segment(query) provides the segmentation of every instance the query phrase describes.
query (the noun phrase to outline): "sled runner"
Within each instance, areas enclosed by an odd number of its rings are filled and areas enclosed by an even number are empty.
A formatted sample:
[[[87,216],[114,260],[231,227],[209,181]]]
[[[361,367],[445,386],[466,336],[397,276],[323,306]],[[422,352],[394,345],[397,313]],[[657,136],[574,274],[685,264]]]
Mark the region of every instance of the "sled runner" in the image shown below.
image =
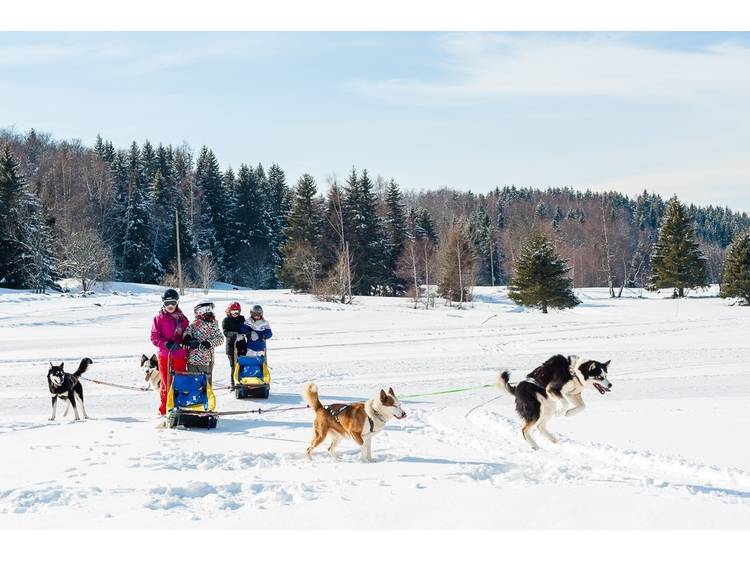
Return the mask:
[[[268,367],[265,353],[254,353],[249,351],[247,356],[238,356],[235,347],[235,366],[233,374],[235,389],[235,398],[240,399],[256,398],[265,399],[269,398],[271,378],[269,367]]]
[[[208,381],[208,375],[204,373],[187,373],[170,371],[170,380],[168,380],[167,409],[167,427],[174,428],[178,427],[211,429],[216,427],[218,416],[214,413],[216,409],[216,400],[211,385]]]

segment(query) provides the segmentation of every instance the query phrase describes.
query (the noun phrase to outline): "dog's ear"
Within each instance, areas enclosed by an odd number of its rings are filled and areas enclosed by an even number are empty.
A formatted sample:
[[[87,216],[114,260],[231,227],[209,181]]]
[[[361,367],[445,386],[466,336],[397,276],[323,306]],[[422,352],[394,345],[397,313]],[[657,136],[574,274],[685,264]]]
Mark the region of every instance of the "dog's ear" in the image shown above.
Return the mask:
[[[396,396],[394,391],[391,386],[390,388],[389,386],[388,393],[389,394],[395,398]]]
[[[384,403],[387,399],[388,398],[384,390],[382,388],[380,391],[380,396],[379,396],[381,403]]]
[[[61,371],[62,370],[64,369],[64,362],[62,362],[59,367]]]
[[[598,368],[597,367],[595,362],[591,362],[591,363],[588,370],[590,371],[594,371]]]
[[[53,368],[54,368],[54,366],[50,361],[50,367]]]
[[[607,360],[607,361],[603,363],[603,365],[605,368],[605,370],[608,369],[609,363],[610,365],[611,360]]]
[[[144,354],[142,354],[141,363],[142,364],[148,361],[150,359]]]
[[[158,359],[156,355],[157,354],[152,354],[150,360],[155,363],[158,363]]]

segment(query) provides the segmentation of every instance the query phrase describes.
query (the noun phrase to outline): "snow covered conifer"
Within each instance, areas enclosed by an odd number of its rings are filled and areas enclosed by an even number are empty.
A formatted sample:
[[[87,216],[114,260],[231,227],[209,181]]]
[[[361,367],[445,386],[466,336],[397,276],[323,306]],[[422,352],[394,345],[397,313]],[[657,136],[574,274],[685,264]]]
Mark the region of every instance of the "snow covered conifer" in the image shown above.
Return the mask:
[[[286,241],[285,230],[289,213],[292,206],[293,194],[287,185],[284,171],[274,162],[269,169],[268,176],[267,209],[268,230],[270,234],[269,241],[269,276],[268,285],[264,288],[277,288],[279,284],[277,273],[283,262],[283,257],[281,249]]]
[[[652,289],[674,288],[674,297],[685,297],[684,290],[707,285],[706,260],[696,241],[692,221],[685,206],[674,196],[668,201],[665,214],[660,228],[658,241],[654,246],[651,262],[652,275],[651,284]]]
[[[406,217],[400,189],[397,183],[391,178],[386,190],[385,197],[386,213],[384,223],[388,239],[387,248],[388,269],[390,273],[389,285],[393,293],[397,295],[404,293],[408,281],[399,277],[397,273],[397,261],[403,250],[407,235]]]
[[[7,144],[0,155],[0,286],[15,288],[31,288],[36,292],[44,292],[46,287],[53,285],[58,261],[54,255],[51,228],[38,197],[27,188],[25,179],[19,168],[18,161]]]
[[[356,277],[352,279],[352,290],[354,294],[369,295],[379,293],[387,284],[386,240],[382,222],[377,213],[376,197],[373,184],[365,169],[358,178],[355,169],[347,181],[344,215],[345,225],[345,233],[349,242],[352,264],[357,273]]]
[[[314,178],[308,174],[304,174],[297,183],[295,198],[288,220],[288,225],[285,231],[286,241],[282,249],[284,260],[279,272],[279,277],[287,287],[300,291],[307,291],[313,289],[322,270],[319,256],[323,234],[324,209],[322,200],[316,197],[317,188]]]
[[[567,275],[570,269],[566,261],[559,257],[547,236],[537,231],[532,234],[531,238],[523,250],[516,263],[515,275],[509,286],[508,296],[515,302],[522,305],[541,309],[543,313],[547,313],[549,308],[563,309],[576,307],[580,302],[572,291],[572,281]]]
[[[223,278],[226,274],[225,267],[225,254],[223,243],[225,239],[226,229],[223,219],[225,208],[225,196],[223,180],[218,161],[214,153],[203,145],[196,164],[195,182],[201,194],[200,205],[200,222],[196,227],[194,233],[200,254],[209,253],[215,260],[219,278]]]
[[[745,304],[750,305],[750,230],[746,230],[735,236],[725,255],[723,281],[721,285],[720,296],[724,298],[737,297],[745,300]]]

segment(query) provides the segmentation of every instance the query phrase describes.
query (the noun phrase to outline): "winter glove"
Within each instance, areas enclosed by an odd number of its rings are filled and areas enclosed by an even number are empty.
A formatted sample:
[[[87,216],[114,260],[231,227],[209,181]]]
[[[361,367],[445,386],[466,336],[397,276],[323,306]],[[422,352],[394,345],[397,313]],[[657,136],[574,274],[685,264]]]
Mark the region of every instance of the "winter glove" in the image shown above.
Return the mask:
[[[183,338],[182,344],[189,347],[190,345],[191,340],[193,339],[191,335],[190,334],[186,334]]]
[[[166,349],[171,352],[180,349],[181,345],[175,342],[167,342],[165,345]]]
[[[200,341],[194,338],[191,338],[188,343],[187,346],[191,349],[196,349],[200,346]]]
[[[208,341],[204,341],[200,342],[200,347],[203,349],[211,349],[212,347],[211,343]]]
[[[259,338],[259,336],[257,332],[256,331],[252,331],[250,334],[250,339],[253,341],[257,341]]]

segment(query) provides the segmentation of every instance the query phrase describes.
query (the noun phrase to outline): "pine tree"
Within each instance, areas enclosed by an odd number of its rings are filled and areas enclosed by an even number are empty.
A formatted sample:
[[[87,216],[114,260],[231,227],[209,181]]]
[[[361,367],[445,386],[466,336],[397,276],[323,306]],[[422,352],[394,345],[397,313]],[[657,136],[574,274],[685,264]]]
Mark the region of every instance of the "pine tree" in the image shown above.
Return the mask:
[[[659,233],[659,238],[654,248],[651,260],[652,275],[651,285],[653,289],[673,287],[675,291],[673,297],[683,297],[685,289],[706,286],[707,282],[706,265],[704,256],[695,239],[694,229],[686,208],[675,196],[669,200]]]
[[[321,262],[318,256],[321,251],[321,244],[324,230],[323,203],[316,195],[317,190],[315,180],[309,174],[304,174],[297,183],[294,202],[288,220],[288,225],[285,231],[286,242],[282,248],[283,262],[279,272],[279,277],[285,285],[297,291],[308,291],[313,289],[322,272]]]
[[[750,229],[737,234],[728,248],[725,257],[723,279],[721,286],[720,295],[723,298],[735,297],[744,299],[746,305],[750,305]]]
[[[46,287],[53,286],[57,267],[57,259],[54,254],[51,226],[51,220],[46,217],[37,195],[27,189],[25,177],[21,173],[17,160],[7,144],[0,156],[0,285],[12,288],[31,288],[36,292],[44,292]]]
[[[127,205],[125,213],[125,228],[122,249],[122,262],[123,276],[126,281],[146,283],[158,283],[164,273],[164,268],[154,254],[152,223],[151,219],[153,215],[152,208],[149,203],[147,182],[137,144],[133,142],[127,158],[128,196]]]
[[[225,253],[225,266],[227,270],[227,280],[231,280],[234,276],[233,273],[236,269],[239,246],[238,237],[236,236],[238,219],[238,209],[237,180],[233,170],[230,166],[223,174],[223,180],[225,199],[225,212],[223,217],[224,229],[224,241],[223,245]]]
[[[377,213],[376,197],[374,193],[374,187],[366,171],[358,178],[354,169],[348,181],[346,192],[346,216],[348,224],[347,232],[349,233],[351,258],[356,274],[352,282],[352,290],[354,294],[368,295],[381,293],[387,282],[386,242],[381,220]]]
[[[417,211],[415,224],[417,236],[420,238],[425,238],[430,240],[434,244],[438,243],[438,238],[436,228],[432,217],[427,209],[422,208]]]
[[[276,274],[283,264],[283,257],[281,249],[286,241],[285,229],[287,225],[287,218],[291,209],[292,201],[292,194],[286,183],[284,171],[274,162],[269,169],[267,199],[269,243],[270,263],[270,276],[267,288],[276,288],[281,286]]]
[[[25,180],[19,169],[19,165],[9,146],[6,144],[0,157],[0,286],[15,288],[22,288],[23,278],[18,263],[23,253],[23,249],[18,241],[18,227],[21,219],[20,204]]]
[[[223,219],[225,210],[225,196],[222,176],[218,162],[213,152],[204,146],[201,151],[196,164],[195,180],[196,186],[201,195],[200,202],[200,221],[195,229],[195,233],[199,254],[207,254],[213,257],[217,265],[219,278],[225,278],[227,274],[225,263],[225,256],[224,243],[226,239],[226,224]]]
[[[149,186],[154,183],[156,174],[160,169],[160,162],[156,152],[150,142],[147,139],[146,141],[141,149],[141,155],[140,157],[146,182]]]
[[[235,266],[233,272],[232,279],[236,283],[259,288],[267,286],[269,278],[268,264],[269,248],[269,237],[266,207],[265,175],[259,165],[260,170],[254,170],[243,163],[238,170],[235,186],[235,210],[234,232],[236,252],[234,259]]]
[[[389,283],[391,294],[399,295],[404,294],[408,281],[397,274],[397,262],[403,251],[407,235],[407,226],[401,192],[397,183],[391,178],[386,190],[385,197],[386,212],[384,222],[387,238],[387,267],[389,274]]]
[[[539,231],[533,233],[530,240],[523,250],[516,263],[515,275],[509,286],[508,294],[509,298],[518,304],[535,308],[540,308],[546,314],[549,308],[563,309],[576,307],[580,302],[572,292],[572,281],[567,275],[570,270],[566,262],[557,255],[549,239]]]
[[[494,285],[502,283],[502,271],[503,255],[496,241],[496,230],[492,224],[489,215],[482,209],[480,209],[477,218],[477,232],[476,239],[477,251],[480,263],[480,269],[479,282]]]

